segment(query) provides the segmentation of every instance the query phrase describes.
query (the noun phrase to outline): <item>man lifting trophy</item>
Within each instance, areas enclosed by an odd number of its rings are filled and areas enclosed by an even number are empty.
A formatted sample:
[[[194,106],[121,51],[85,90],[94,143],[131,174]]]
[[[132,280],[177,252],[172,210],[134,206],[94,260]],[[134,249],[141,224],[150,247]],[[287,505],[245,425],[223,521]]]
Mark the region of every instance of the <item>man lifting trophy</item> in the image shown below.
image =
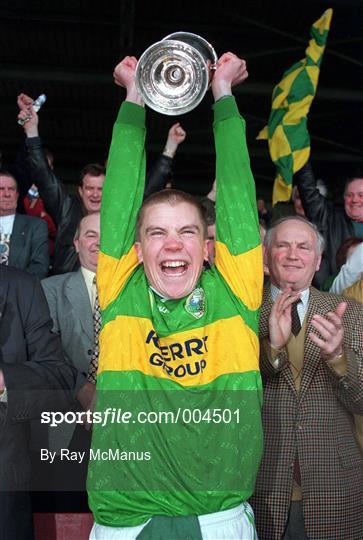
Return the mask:
[[[139,60],[128,55],[114,69],[114,81],[127,91],[114,126],[101,207],[101,241],[97,275],[98,292],[103,324],[100,336],[96,413],[101,420],[94,421],[88,476],[89,502],[95,521],[90,538],[94,540],[186,540],[210,540],[220,538],[251,540],[256,538],[253,512],[247,501],[253,492],[263,446],[261,419],[262,385],[259,369],[258,315],[262,297],[263,269],[254,180],[251,172],[246,142],[245,126],[232,93],[232,87],[244,81],[248,75],[245,61],[228,52],[217,58],[213,49],[205,40],[187,32],[179,32],[150,47]],[[145,176],[145,103],[163,114],[178,115],[196,108],[210,85],[214,99],[214,131],[216,151],[216,264],[207,270],[202,267],[208,256],[208,236],[204,210],[192,195],[173,189],[164,189],[143,200]],[[116,416],[124,420],[111,422]]]

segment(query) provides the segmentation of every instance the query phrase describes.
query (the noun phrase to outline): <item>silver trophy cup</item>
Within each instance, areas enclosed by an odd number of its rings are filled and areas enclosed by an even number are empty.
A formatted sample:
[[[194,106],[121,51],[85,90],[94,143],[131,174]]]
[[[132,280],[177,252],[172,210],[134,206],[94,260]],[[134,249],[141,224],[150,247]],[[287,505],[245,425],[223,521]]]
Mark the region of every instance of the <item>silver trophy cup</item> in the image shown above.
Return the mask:
[[[139,60],[136,71],[136,84],[139,92],[148,106],[157,112],[168,115],[181,115],[194,109],[202,100],[210,84],[217,61],[217,55],[212,46],[204,39],[196,34],[185,32],[177,32],[167,36],[160,41],[150,46],[142,55]]]

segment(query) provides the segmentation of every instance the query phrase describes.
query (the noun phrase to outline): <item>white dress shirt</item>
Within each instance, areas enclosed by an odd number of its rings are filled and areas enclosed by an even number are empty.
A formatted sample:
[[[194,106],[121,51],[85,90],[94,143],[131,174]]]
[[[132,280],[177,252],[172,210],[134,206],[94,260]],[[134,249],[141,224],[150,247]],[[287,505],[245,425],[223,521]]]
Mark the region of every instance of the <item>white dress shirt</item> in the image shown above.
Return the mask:
[[[83,278],[84,278],[89,298],[91,306],[93,313],[95,303],[96,295],[97,292],[95,282],[94,284],[96,274],[92,271],[82,266],[81,265],[81,270]]]
[[[306,315],[308,309],[308,305],[310,293],[309,288],[302,291],[300,295],[300,301],[297,305],[297,310],[301,325],[302,325]],[[272,284],[271,285],[271,298],[274,303],[278,295],[282,293],[282,292],[279,288]]]
[[[11,214],[13,215],[1,216],[0,217],[0,233],[2,234],[11,235],[13,228],[15,218],[15,214]]]
[[[363,277],[363,240],[356,248],[346,262],[341,268],[340,272],[335,279],[330,289],[330,293],[341,294],[343,290],[344,290],[352,285],[362,277]]]

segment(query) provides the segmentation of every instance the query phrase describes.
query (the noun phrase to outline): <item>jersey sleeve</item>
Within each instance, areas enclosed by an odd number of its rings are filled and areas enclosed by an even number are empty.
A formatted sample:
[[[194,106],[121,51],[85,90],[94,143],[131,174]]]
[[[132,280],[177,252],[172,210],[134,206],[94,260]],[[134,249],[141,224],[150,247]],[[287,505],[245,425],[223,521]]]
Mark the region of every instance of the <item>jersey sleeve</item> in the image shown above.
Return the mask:
[[[100,305],[103,310],[119,295],[129,277],[138,263],[134,247],[136,222],[138,211],[142,203],[145,180],[145,109],[131,102],[123,102],[113,129],[112,138],[107,164],[106,177],[103,189],[101,209],[101,240],[97,274],[98,292]]]
[[[226,97],[214,104],[214,129],[216,152],[216,182],[217,186],[216,201],[216,266],[233,292],[250,310],[257,310],[261,305],[263,278],[262,253],[260,238],[254,179],[250,167],[249,157],[246,143],[245,122],[239,113],[234,97]]]

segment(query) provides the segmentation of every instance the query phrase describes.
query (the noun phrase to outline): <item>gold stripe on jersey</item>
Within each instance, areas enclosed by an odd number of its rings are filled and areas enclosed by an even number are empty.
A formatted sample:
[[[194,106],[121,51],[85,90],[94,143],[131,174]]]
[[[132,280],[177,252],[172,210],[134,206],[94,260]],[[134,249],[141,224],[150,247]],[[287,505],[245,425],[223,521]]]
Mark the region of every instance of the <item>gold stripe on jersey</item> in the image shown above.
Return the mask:
[[[227,246],[221,242],[216,242],[216,257],[215,264],[235,296],[241,300],[248,309],[255,311],[260,307],[262,300],[262,293],[261,288],[263,267],[262,266],[262,249],[260,245],[242,254],[234,256],[229,251]]]
[[[134,244],[132,246],[127,254],[118,259],[101,252],[99,253],[97,277],[97,287],[100,306],[103,310],[118,297],[126,282],[138,264],[138,260]]]
[[[233,373],[241,373],[259,369],[259,344],[257,335],[245,323],[240,316],[222,319],[205,326],[158,339],[150,321],[146,318],[123,316],[118,316],[115,320],[109,321],[102,331],[100,337],[99,375],[103,371],[130,371],[137,370],[147,375],[164,379],[174,380],[185,386],[197,386],[207,384],[224,374]],[[139,347],[135,347],[135,343],[140,343]]]

